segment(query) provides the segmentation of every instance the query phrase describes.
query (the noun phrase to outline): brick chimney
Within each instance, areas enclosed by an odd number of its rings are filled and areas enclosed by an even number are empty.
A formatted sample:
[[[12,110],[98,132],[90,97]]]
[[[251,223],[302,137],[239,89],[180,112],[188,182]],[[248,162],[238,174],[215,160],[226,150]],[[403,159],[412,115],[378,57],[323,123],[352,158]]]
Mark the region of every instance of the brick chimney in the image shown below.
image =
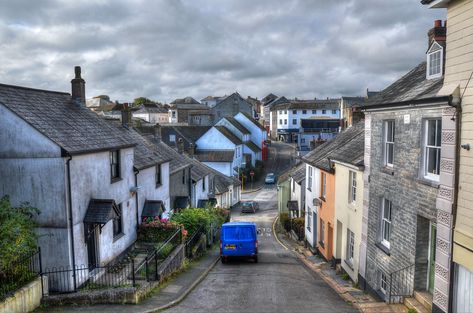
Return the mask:
[[[154,139],[157,141],[155,142],[160,142],[162,138],[161,129],[161,128],[160,124],[156,123],[158,124],[155,124],[154,129]]]
[[[85,100],[86,102],[85,93],[85,81],[81,76],[81,67],[79,66],[75,66],[75,78],[71,80],[71,90],[72,100],[77,104],[81,106],[85,107]]]
[[[182,154],[184,151],[184,143],[182,138],[179,138],[177,142],[177,149],[178,153]]]
[[[431,45],[434,40],[441,45],[444,46],[446,41],[446,31],[447,21],[445,21],[442,25],[442,20],[435,20],[434,23],[434,27],[428,31],[428,47],[430,48]]]
[[[122,108],[121,115],[122,125],[126,128],[128,128],[130,124],[131,121],[130,114],[131,116],[130,111],[128,104],[129,103],[124,103],[123,106],[123,110]]]

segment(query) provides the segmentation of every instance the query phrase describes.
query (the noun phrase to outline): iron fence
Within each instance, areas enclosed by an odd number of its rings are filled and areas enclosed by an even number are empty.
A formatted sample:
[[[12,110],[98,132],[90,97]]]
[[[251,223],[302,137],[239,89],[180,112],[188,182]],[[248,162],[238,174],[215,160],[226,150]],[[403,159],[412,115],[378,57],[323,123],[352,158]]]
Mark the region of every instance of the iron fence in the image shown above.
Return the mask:
[[[4,265],[0,269],[0,299],[6,298],[27,283],[39,276],[42,270],[41,257],[41,251],[39,247],[38,250],[12,263]]]
[[[415,267],[415,263],[390,273],[389,276],[389,290],[388,303],[402,303],[404,298],[413,296],[414,290],[414,283]]]
[[[151,250],[148,254],[144,261],[137,269],[135,273],[135,279],[141,280],[152,281],[156,281],[160,280],[159,266],[166,258],[176,247],[182,243],[182,232],[179,227],[167,240],[156,249]]]
[[[204,230],[202,226],[201,225],[194,233],[186,242],[185,245],[185,253],[187,258],[191,259],[194,257],[194,253],[193,251],[195,247],[199,242],[199,241],[201,237],[203,233],[204,235]]]

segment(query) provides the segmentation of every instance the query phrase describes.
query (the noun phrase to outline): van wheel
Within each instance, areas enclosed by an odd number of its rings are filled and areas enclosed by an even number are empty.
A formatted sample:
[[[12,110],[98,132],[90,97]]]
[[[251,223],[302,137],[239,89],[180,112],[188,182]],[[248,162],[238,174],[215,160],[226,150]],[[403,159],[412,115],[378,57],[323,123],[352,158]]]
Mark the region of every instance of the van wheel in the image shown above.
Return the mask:
[[[258,263],[258,257],[256,254],[253,258],[254,262],[257,263]]]

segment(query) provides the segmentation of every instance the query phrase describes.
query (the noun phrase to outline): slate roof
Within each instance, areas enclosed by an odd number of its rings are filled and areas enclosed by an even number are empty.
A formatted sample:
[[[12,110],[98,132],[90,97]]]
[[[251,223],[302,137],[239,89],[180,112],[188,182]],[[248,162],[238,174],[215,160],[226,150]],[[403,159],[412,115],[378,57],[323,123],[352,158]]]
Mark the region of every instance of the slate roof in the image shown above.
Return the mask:
[[[212,127],[210,126],[199,126],[195,125],[183,126],[161,125],[161,135],[164,142],[170,146],[175,146],[176,143],[170,141],[170,135],[175,135],[176,141],[180,138],[182,138],[184,143],[184,149],[187,151],[191,143],[193,144],[204,134]]]
[[[261,150],[256,144],[251,141],[246,141],[244,144],[251,150],[255,153],[257,153],[261,151]]]
[[[202,162],[233,162],[234,154],[234,150],[197,150],[195,154],[196,159]]]
[[[415,102],[420,102],[436,98],[436,94],[443,87],[443,77],[432,79],[426,79],[426,62],[423,62],[392,84],[377,94],[367,99],[363,108],[378,107],[386,106],[390,104],[395,104],[404,103],[409,104]]]
[[[335,159],[344,162],[350,163],[357,166],[363,166],[364,144],[364,121],[361,121],[340,133],[333,139],[321,145],[303,157],[303,161],[311,165],[326,171],[332,171],[330,160]]]
[[[178,209],[182,209],[187,208],[190,204],[190,202],[189,197],[185,196],[177,196],[174,202],[174,208]]]
[[[233,177],[229,177],[214,169],[207,166],[207,165],[203,164],[214,176],[214,187],[215,193],[216,195],[224,193],[228,191],[229,190],[229,186],[233,185],[234,186],[239,186],[242,184],[241,183],[237,178]]]
[[[192,97],[184,97],[186,98],[176,99],[169,104],[200,104],[199,102]]]
[[[164,203],[160,200],[145,200],[145,202],[143,206],[142,217],[161,217],[163,213],[166,209]]]
[[[201,101],[210,100],[217,100],[217,101],[222,98],[224,97],[216,96],[210,96],[210,95],[202,99],[201,100]]]
[[[299,206],[297,201],[291,200],[290,199],[287,203],[287,208],[291,211],[297,211],[299,210]]]
[[[113,199],[91,199],[88,206],[83,222],[85,223],[105,225],[109,221],[119,215],[119,212],[115,202]]]
[[[146,103],[142,106],[136,111],[133,113],[167,113],[168,111],[169,110],[163,107],[163,106],[152,103]]]
[[[268,105],[269,103],[277,99],[278,97],[272,93],[269,94],[262,99],[261,102],[262,102],[264,106]]]
[[[210,171],[208,166],[205,165],[197,160],[190,157],[186,157],[192,166],[191,169],[191,176],[192,180],[197,181],[203,179],[206,175],[210,175],[211,171]]]
[[[236,128],[243,134],[251,134],[249,130],[246,128],[239,122],[233,117],[224,117],[224,119],[225,119]]]
[[[102,120],[98,115],[84,106],[80,106],[72,102],[70,94],[52,91],[41,90],[15,86],[0,84],[0,103],[20,117],[38,131],[47,137],[71,155],[94,152],[135,146],[133,142],[127,138],[123,134],[117,133],[116,128]]]
[[[260,129],[264,131],[266,131],[266,129],[252,117],[247,113],[245,112],[239,112],[243,115],[251,122]]]
[[[188,158],[182,155],[172,148],[168,146],[168,145],[161,141],[157,143],[156,144],[158,149],[160,150],[171,158],[170,167],[170,173],[173,174],[180,170],[181,170],[189,166],[190,166],[190,162]]]
[[[286,102],[282,102],[273,104],[272,108],[275,110],[280,110],[303,109],[326,109],[331,110],[340,108],[340,99],[323,99],[301,100],[290,100]]]
[[[295,167],[290,175],[297,183],[299,183],[305,179],[306,171],[305,163],[301,162],[300,164]]]
[[[216,129],[228,139],[234,144],[237,145],[241,145],[242,143],[242,141],[236,136],[227,128],[224,126],[214,126],[215,128]]]

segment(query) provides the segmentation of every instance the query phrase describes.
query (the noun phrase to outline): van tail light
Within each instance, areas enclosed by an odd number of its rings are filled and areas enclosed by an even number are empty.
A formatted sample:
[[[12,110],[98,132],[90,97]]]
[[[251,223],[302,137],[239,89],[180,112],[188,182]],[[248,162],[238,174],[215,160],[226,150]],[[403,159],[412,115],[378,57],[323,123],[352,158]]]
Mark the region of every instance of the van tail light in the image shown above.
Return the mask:
[[[256,239],[255,243],[255,247],[258,248],[258,241]]]

